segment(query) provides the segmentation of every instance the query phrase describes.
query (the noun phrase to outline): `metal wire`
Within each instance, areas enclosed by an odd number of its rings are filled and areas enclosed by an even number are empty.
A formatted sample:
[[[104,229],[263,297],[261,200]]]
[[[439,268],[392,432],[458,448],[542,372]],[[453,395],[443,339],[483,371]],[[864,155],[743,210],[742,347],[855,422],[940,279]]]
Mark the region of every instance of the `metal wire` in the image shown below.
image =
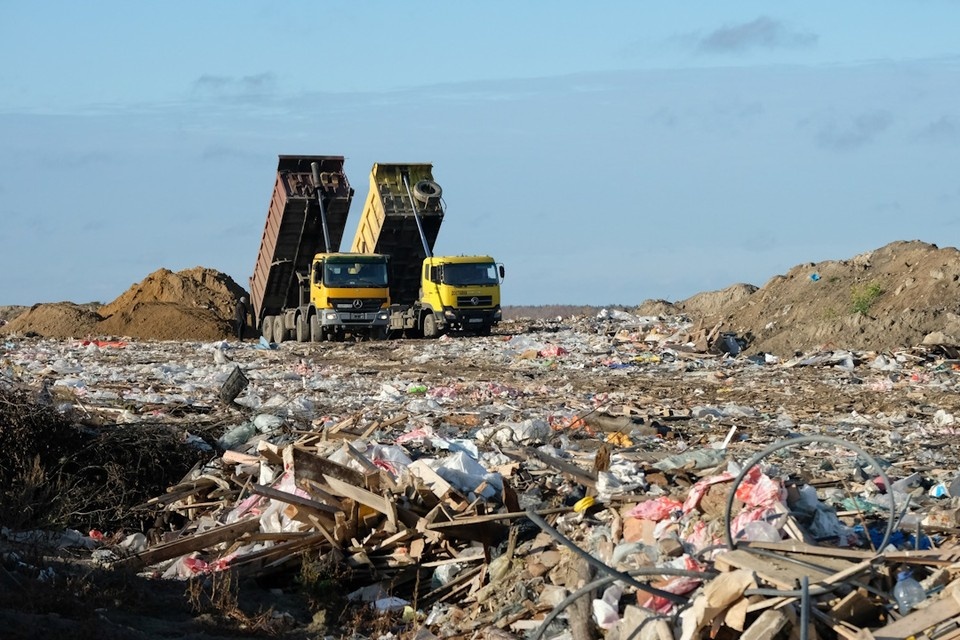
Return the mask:
[[[812,435],[799,437],[775,443],[753,456],[745,465],[734,481],[729,493],[724,514],[724,531],[726,544],[731,549],[736,549],[736,544],[731,531],[731,514],[736,491],[749,471],[772,453],[798,444],[815,443],[821,443],[832,444],[853,451],[868,461],[878,472],[888,490],[890,497],[890,515],[882,543],[879,547],[880,550],[886,548],[893,533],[896,508],[889,478],[876,460],[860,447],[854,444],[829,436],[820,436]]]
[[[568,548],[581,558],[597,569],[639,589],[676,603],[686,602],[686,598],[657,588],[634,579],[628,574],[609,566],[585,551],[553,527],[531,509],[526,509],[527,517],[562,544]]]
[[[607,575],[592,582],[571,593],[563,600],[555,606],[532,635],[530,640],[540,640],[550,624],[572,603],[594,590],[620,579],[617,575]],[[626,572],[627,576],[642,575],[666,575],[697,578],[704,580],[717,576],[716,572],[701,572],[670,568],[644,567]]]

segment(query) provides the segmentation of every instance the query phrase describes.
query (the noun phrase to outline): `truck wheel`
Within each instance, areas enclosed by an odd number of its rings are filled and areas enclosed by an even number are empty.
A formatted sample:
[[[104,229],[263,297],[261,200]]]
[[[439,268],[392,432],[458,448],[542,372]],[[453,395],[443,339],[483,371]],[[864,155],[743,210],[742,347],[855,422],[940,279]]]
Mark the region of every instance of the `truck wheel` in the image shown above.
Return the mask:
[[[435,317],[432,313],[425,316],[423,322],[423,334],[424,338],[431,339],[438,337],[439,334]]]
[[[413,192],[416,199],[425,204],[440,198],[442,194],[442,190],[438,183],[431,180],[419,180],[414,186]]]
[[[319,315],[316,314],[311,315],[309,320],[310,334],[310,338],[311,342],[320,342],[323,338],[322,329],[320,323]]]
[[[309,338],[309,328],[308,321],[304,318],[303,314],[298,314],[296,321],[296,338],[297,342],[307,342]]]
[[[267,315],[261,320],[261,329],[262,335],[267,342],[273,342],[274,338],[274,326],[275,316]]]
[[[285,335],[286,331],[284,327],[283,315],[274,317],[273,341],[279,344],[280,343],[284,342],[286,336]]]

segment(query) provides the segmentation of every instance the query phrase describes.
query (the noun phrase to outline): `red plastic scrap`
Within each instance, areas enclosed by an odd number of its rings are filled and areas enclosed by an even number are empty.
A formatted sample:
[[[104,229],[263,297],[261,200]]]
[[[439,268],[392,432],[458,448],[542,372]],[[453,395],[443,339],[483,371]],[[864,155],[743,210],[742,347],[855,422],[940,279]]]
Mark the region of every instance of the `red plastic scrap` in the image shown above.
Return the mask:
[[[688,593],[699,587],[702,581],[698,578],[688,577],[674,577],[664,582],[653,582],[651,585],[668,592],[679,595]],[[662,614],[669,613],[675,604],[662,597],[648,594],[638,590],[637,595],[638,605]],[[703,571],[703,567],[691,556],[687,555],[684,558],[684,569],[691,571]]]
[[[655,499],[639,503],[628,513],[632,517],[658,522],[667,518],[674,512],[682,510],[684,506],[682,502],[666,496],[662,496]]]
[[[548,358],[551,357],[557,357],[565,355],[569,353],[566,349],[558,345],[552,345],[552,344],[539,351],[539,356]]]

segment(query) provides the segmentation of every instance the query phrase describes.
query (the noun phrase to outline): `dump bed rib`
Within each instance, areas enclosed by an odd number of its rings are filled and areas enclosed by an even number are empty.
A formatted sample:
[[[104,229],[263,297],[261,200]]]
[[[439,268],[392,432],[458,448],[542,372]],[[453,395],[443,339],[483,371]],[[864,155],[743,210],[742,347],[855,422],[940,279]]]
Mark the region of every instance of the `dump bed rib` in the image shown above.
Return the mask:
[[[432,179],[432,164],[392,164],[378,163],[373,166],[370,177],[370,189],[350,252],[387,254],[390,262],[390,289],[392,303],[411,304],[419,298],[420,270],[428,250],[432,252],[444,216],[439,187]],[[419,213],[424,233],[423,241],[416,224],[414,205]],[[407,176],[407,186],[402,180]],[[428,247],[423,246],[424,240]]]
[[[320,168],[319,192],[324,201],[331,243],[330,251],[338,252],[354,191],[350,186],[343,171],[344,156],[297,156],[281,155],[278,162],[277,175],[255,268],[250,281],[251,300],[256,319],[276,314],[282,309],[299,305],[299,284],[296,273],[308,273],[314,254],[326,252],[319,205],[317,198],[318,186],[314,184],[311,164],[317,162]]]

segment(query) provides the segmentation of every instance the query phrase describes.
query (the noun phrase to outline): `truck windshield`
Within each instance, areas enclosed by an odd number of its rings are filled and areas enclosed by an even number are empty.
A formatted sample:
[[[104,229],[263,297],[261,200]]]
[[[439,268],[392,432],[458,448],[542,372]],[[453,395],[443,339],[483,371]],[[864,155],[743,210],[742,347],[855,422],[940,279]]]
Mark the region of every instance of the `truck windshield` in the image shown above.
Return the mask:
[[[381,262],[335,262],[327,261],[324,266],[324,285],[331,287],[375,287],[380,288],[387,287],[387,273],[386,264]]]
[[[496,265],[492,263],[455,263],[443,265],[443,283],[456,286],[475,285],[490,285],[499,283]]]

